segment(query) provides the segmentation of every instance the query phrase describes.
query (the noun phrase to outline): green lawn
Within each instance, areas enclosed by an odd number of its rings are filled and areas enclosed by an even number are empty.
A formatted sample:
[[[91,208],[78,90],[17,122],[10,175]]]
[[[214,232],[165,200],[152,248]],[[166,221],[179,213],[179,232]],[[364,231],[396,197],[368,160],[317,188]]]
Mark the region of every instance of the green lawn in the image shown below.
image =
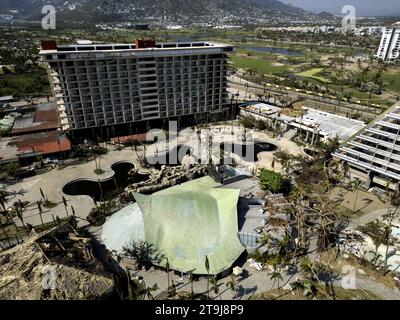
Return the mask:
[[[315,79],[325,83],[331,82],[326,78],[317,74],[321,73],[324,69],[322,68],[314,68],[296,74],[297,76],[309,78]]]
[[[400,94],[400,75],[399,73],[395,74],[390,74],[383,74],[383,78],[385,82],[387,90],[388,89],[394,91]]]
[[[235,67],[239,68],[250,69],[257,73],[264,74],[272,74],[278,76],[282,76],[284,72],[288,71],[291,67],[287,65],[278,66],[274,66],[271,61],[261,57],[254,56],[248,57],[244,57],[236,55],[231,55],[230,59],[233,63]]]
[[[31,73],[15,74],[5,75],[1,75],[0,81],[1,85],[0,90],[0,95],[13,95],[14,97],[21,98],[32,96],[36,96],[49,95],[51,94],[50,86],[48,81],[47,74],[44,70],[39,70]]]

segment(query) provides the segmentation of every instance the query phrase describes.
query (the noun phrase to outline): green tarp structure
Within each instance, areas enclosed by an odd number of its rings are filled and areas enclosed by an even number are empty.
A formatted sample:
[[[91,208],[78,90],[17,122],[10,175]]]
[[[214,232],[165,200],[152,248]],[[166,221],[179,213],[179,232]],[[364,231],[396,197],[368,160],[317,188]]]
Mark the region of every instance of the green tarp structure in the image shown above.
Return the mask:
[[[204,177],[184,184],[167,189],[149,196],[136,193],[133,194],[141,210],[144,226],[145,240],[155,246],[165,259],[157,263],[161,266],[165,266],[167,257],[171,269],[183,272],[203,275],[208,273],[205,267],[205,257],[208,256],[210,270],[210,274],[216,275],[230,268],[244,250],[238,237],[237,204],[240,190],[214,188],[219,185],[209,177]]]
[[[0,121],[0,132],[7,132],[11,131],[12,128],[16,118],[20,116],[20,114],[16,113],[11,113],[7,115],[2,119]]]

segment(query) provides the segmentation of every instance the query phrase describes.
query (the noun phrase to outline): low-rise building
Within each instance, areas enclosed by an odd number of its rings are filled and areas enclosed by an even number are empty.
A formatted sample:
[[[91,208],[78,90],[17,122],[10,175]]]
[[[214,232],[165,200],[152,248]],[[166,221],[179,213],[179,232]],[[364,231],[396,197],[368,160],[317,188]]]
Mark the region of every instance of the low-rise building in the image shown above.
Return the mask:
[[[0,139],[0,164],[15,162],[28,163],[35,160],[38,156],[47,157],[60,156],[58,155],[68,153],[72,148],[71,143],[67,136],[54,130],[54,131],[34,133],[32,134],[22,135],[10,137],[4,137]]]
[[[316,144],[319,140],[325,141],[328,139],[338,136],[340,141],[344,141],[352,136],[365,127],[365,123],[361,121],[347,118],[342,116],[313,109],[306,107],[302,107],[301,115],[291,116],[283,114],[284,109],[265,103],[252,103],[241,106],[241,115],[249,115],[262,120],[272,126],[279,126],[286,132],[291,131],[293,136],[301,134],[304,138],[304,142],[312,145]]]
[[[14,100],[13,96],[1,96],[0,99],[0,107],[2,107],[7,103],[9,103],[13,101]]]
[[[397,190],[400,188],[400,105],[395,105],[345,143],[333,154],[333,157],[339,161],[347,163],[352,177],[357,177],[362,181],[366,182],[368,186],[375,184]]]
[[[59,128],[59,120],[57,108],[54,103],[50,103],[42,104],[38,105],[36,110],[34,112],[28,113],[16,119],[13,126],[11,131],[11,135],[17,135],[48,131],[55,130]]]

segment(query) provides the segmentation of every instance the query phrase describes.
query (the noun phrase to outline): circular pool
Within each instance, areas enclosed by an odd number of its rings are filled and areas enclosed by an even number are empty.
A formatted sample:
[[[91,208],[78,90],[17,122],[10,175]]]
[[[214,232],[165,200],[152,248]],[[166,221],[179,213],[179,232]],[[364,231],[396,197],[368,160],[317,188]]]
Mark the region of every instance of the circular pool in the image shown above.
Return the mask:
[[[230,142],[226,143],[220,143],[220,149],[229,154],[233,153],[237,155],[245,161],[250,162],[254,162],[258,161],[258,154],[262,152],[272,152],[277,150],[277,146],[273,144],[265,142],[257,141],[253,143],[246,143],[242,144]]]

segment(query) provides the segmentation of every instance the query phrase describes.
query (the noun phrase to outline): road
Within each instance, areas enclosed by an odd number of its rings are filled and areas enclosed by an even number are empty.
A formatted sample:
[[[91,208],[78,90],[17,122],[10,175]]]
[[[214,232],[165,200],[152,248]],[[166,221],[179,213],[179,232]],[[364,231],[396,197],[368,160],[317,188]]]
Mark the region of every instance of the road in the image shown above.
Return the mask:
[[[322,109],[331,109],[329,110],[325,110],[333,113],[345,115],[353,115],[358,113],[361,116],[368,119],[375,119],[377,115],[381,113],[381,110],[377,110],[376,108],[362,105],[342,102],[339,103],[337,100],[331,99],[324,97],[320,97],[303,93],[299,93],[281,88],[265,87],[232,75],[228,77],[228,83],[230,87],[230,92],[234,94],[239,91],[240,99],[247,100],[255,100],[258,95],[265,96],[267,92],[279,95],[286,95],[294,101],[301,99],[304,99],[312,101],[320,105]],[[254,99],[246,99],[246,92],[254,96]]]

